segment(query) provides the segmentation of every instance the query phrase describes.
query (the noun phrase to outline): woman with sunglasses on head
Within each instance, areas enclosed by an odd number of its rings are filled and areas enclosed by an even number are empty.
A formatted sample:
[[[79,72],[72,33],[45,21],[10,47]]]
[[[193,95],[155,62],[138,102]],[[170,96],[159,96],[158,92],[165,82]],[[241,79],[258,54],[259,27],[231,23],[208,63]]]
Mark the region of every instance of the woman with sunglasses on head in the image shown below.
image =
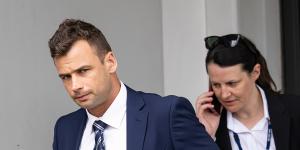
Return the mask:
[[[239,34],[232,34],[219,37],[217,36],[212,36],[205,38],[205,43],[208,50],[206,58],[206,67],[209,78],[210,86],[210,90],[201,94],[197,99],[196,104],[196,110],[199,120],[205,127],[207,131],[216,141],[216,142],[222,150],[262,150],[266,149],[279,150],[300,150],[300,97],[281,94],[276,91],[276,86],[269,73],[266,62],[264,58],[252,42],[245,37]],[[221,108],[217,107],[219,101]],[[215,96],[217,100],[213,101]]]

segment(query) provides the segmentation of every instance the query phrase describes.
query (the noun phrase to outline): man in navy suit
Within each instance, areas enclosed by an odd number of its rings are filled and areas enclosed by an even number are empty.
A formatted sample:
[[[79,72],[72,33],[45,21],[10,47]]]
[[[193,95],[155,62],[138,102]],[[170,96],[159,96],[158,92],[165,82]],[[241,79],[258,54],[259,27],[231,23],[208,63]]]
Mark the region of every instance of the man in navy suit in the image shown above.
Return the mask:
[[[124,84],[119,80],[116,73],[117,67],[117,61],[109,45],[101,31],[91,24],[80,20],[68,19],[61,23],[58,29],[49,41],[49,46],[54,63],[58,73],[68,93],[81,109],[59,118],[55,126],[53,148],[55,150],[86,150],[99,149],[94,146],[101,145],[102,149],[113,150],[187,150],[218,149],[214,142],[206,132],[202,124],[199,123],[192,106],[187,99],[182,97],[170,96],[164,97],[154,94],[135,91]],[[96,131],[94,123],[100,121],[105,126],[101,127],[101,132]]]

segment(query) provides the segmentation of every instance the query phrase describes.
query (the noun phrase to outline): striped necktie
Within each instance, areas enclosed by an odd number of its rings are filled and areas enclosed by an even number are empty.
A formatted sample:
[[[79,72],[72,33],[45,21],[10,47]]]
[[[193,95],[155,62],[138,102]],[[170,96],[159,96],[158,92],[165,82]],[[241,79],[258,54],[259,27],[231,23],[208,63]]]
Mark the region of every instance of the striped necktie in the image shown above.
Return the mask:
[[[103,122],[100,120],[96,121],[95,121],[93,125],[93,129],[95,133],[95,145],[94,150],[105,150],[104,139],[103,133],[105,128],[107,127],[107,124]]]

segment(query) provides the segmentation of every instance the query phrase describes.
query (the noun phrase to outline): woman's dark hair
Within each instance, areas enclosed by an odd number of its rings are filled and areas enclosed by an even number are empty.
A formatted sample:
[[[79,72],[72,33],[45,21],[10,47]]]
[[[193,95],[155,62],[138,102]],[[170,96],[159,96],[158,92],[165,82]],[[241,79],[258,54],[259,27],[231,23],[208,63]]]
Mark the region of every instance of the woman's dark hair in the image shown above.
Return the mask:
[[[206,71],[207,69],[207,65],[212,62],[222,67],[227,67],[235,65],[240,64],[242,65],[242,69],[250,73],[252,72],[255,65],[260,63],[261,68],[261,72],[259,77],[255,84],[257,84],[264,89],[270,91],[274,93],[278,93],[276,85],[269,73],[265,59],[261,54],[256,47],[250,40],[243,36],[239,34],[231,34],[219,37],[217,36],[212,36],[205,38],[205,42],[207,49],[208,47],[208,52],[206,58]]]

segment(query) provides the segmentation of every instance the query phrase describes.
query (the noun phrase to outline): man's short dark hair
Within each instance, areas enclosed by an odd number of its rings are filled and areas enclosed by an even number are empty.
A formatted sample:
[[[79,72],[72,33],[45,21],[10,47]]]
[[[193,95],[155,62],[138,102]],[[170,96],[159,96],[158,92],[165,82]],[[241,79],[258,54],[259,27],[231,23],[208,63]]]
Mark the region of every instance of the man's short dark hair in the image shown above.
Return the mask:
[[[73,45],[76,42],[80,40],[86,40],[91,46],[95,48],[100,59],[102,62],[102,59],[107,52],[111,51],[111,48],[107,41],[105,37],[100,30],[93,25],[89,23],[80,20],[72,19],[66,19],[60,24],[58,29],[50,39],[48,43],[50,49],[51,55],[52,59],[53,58],[66,55]]]

